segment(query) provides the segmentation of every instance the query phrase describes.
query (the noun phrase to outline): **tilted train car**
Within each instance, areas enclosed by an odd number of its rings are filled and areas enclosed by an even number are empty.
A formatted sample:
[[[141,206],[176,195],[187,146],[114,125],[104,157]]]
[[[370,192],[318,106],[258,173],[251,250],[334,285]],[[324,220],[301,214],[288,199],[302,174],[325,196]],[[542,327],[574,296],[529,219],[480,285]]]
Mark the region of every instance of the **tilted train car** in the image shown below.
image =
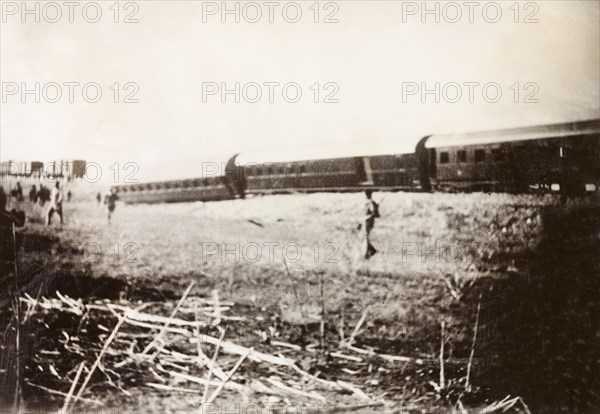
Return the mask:
[[[170,164],[168,168],[163,165],[148,165],[140,167],[141,178],[145,182],[117,185],[112,188],[117,191],[119,199],[127,204],[146,203],[167,203],[201,201],[214,201],[232,199],[240,196],[238,188],[240,174],[234,165],[235,156],[225,160],[219,159],[209,161],[195,160],[187,160]]]
[[[398,190],[414,190],[419,188],[418,173],[416,157],[413,153],[407,154],[369,155],[324,158],[310,158],[306,156],[275,155],[267,156],[261,155],[253,157],[247,154],[241,154],[237,160],[237,165],[243,169],[247,194],[285,193],[290,192],[330,192],[359,191],[369,188],[373,189]]]
[[[424,189],[436,191],[470,191],[474,190],[520,192],[526,192],[532,189],[554,189],[569,194],[576,194],[598,186],[600,174],[600,120],[586,121],[491,131],[445,135],[434,135],[422,139],[417,146],[417,153],[419,158],[421,179]]]

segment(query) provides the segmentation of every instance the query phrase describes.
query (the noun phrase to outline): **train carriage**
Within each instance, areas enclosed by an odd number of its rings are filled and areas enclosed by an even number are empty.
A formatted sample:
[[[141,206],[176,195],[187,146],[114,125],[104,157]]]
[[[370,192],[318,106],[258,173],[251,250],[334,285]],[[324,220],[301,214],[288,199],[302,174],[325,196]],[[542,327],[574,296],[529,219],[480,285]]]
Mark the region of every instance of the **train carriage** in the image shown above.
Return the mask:
[[[221,157],[216,157],[210,160],[190,159],[172,163],[167,168],[162,164],[148,164],[140,166],[140,177],[135,179],[141,182],[114,186],[120,200],[129,204],[146,203],[150,204],[157,203],[168,203],[202,201],[216,201],[236,198],[238,194],[236,190],[237,182],[235,176],[229,177],[227,173],[236,174],[235,170],[231,170],[227,167],[232,164],[234,157],[228,159]]]
[[[246,193],[251,194],[298,192],[331,192],[358,191],[366,189],[405,190],[419,188],[416,156],[411,154],[365,155],[365,151],[360,155],[342,156],[326,158],[322,156],[324,151],[319,151],[320,157],[315,154],[258,154],[254,156],[247,154],[241,154],[237,161],[237,165],[243,169],[246,183]]]
[[[598,177],[600,134],[600,120],[588,121],[480,132],[444,135],[435,135],[423,139],[417,147],[418,156],[421,163],[421,179],[428,182],[425,187],[441,191],[465,191],[478,190],[493,191],[526,192],[533,189],[548,190],[552,189],[570,193],[579,193],[598,185]]]

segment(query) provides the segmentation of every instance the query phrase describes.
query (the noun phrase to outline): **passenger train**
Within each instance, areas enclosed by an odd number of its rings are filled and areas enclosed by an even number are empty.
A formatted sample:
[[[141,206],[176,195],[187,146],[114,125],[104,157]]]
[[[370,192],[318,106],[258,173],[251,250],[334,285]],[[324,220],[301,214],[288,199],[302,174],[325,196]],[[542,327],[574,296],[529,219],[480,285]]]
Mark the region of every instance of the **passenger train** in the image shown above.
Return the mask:
[[[414,152],[330,157],[317,159],[297,157],[290,159],[281,158],[253,157],[247,154],[236,154],[208,169],[206,163],[197,163],[198,176],[115,186],[119,199],[127,203],[153,203],[227,200],[257,194],[362,191],[368,189],[380,191],[478,191],[522,193],[532,191],[557,191],[569,195],[577,195],[600,188],[600,120],[585,121],[482,132],[426,136],[419,141]]]

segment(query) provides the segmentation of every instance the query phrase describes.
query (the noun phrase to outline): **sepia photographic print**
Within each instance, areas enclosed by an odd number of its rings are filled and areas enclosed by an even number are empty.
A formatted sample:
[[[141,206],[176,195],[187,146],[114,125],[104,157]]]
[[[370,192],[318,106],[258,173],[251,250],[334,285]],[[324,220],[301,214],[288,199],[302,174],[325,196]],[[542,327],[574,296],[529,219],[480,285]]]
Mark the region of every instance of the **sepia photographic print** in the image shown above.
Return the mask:
[[[552,0],[442,1],[326,0],[266,1],[135,0],[0,1],[0,413],[91,413],[114,414],[175,413],[231,414],[600,413],[600,1]]]

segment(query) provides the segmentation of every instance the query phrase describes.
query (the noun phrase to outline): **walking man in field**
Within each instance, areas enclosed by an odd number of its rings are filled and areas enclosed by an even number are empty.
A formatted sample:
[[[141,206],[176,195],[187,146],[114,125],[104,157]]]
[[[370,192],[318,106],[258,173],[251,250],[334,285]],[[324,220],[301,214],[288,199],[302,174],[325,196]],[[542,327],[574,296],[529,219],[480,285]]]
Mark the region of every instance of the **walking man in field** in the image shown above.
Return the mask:
[[[46,219],[46,224],[48,227],[51,223],[52,215],[56,212],[59,216],[61,225],[64,225],[62,205],[63,201],[63,193],[58,180],[52,190],[50,201],[50,204]]]
[[[111,221],[111,217],[116,207],[116,201],[118,198],[116,191],[112,188],[109,194],[105,196],[105,203],[107,207],[108,213],[108,224],[110,225]]]
[[[375,223],[375,221],[379,216],[379,206],[372,198],[372,190],[366,190],[365,193],[367,199],[365,205],[364,229],[365,241],[365,259],[370,259],[377,251],[371,242],[370,235]]]

